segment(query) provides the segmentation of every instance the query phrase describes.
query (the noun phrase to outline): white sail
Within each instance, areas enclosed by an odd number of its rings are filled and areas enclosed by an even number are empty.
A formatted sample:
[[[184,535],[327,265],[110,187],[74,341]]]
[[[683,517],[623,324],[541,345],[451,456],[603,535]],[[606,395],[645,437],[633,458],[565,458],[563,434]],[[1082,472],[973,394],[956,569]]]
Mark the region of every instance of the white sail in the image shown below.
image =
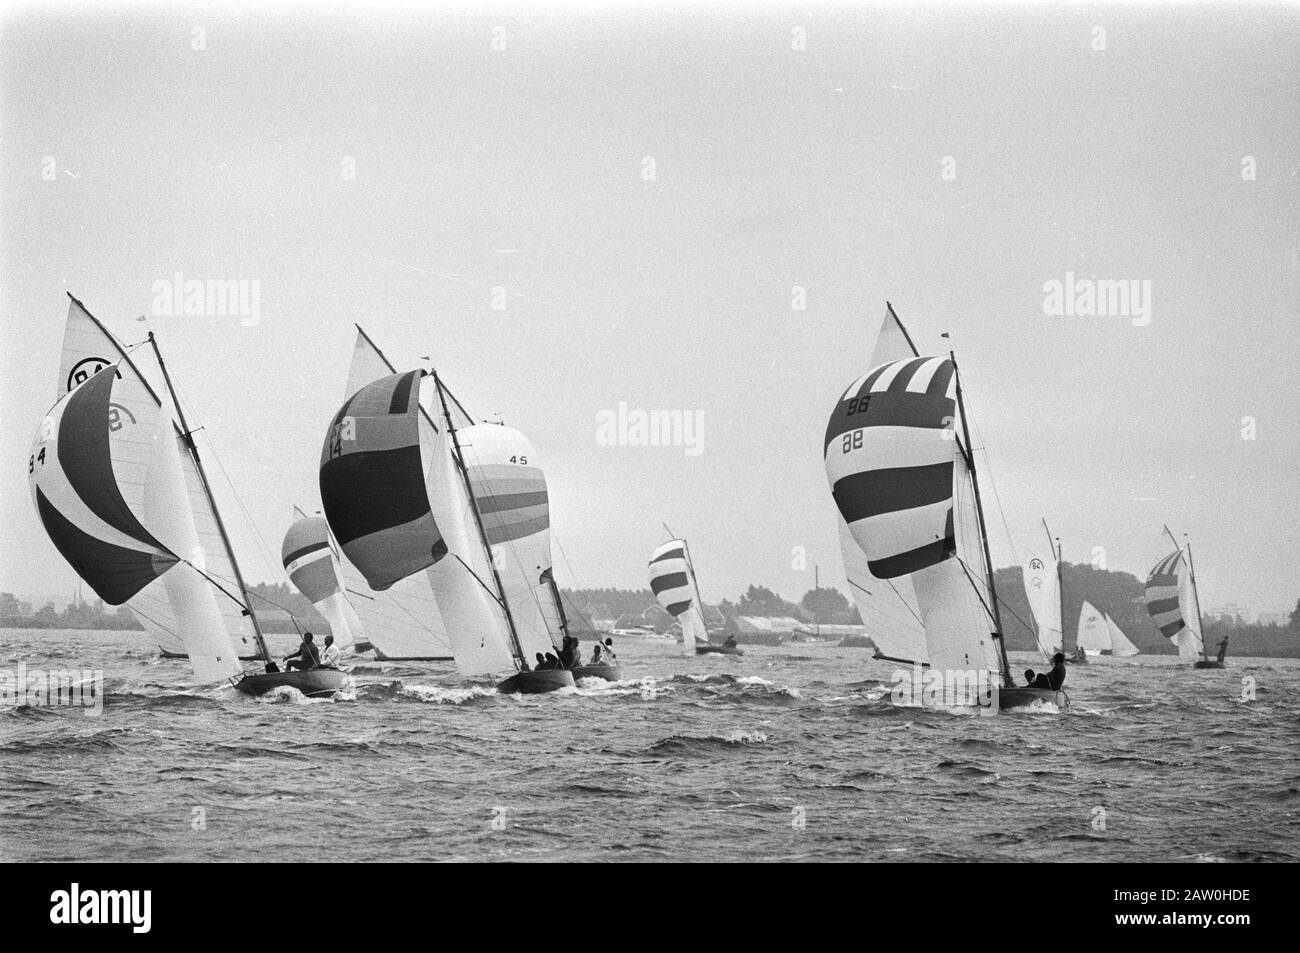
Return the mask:
[[[427,491],[431,509],[448,550],[448,556],[426,571],[448,633],[457,668],[462,675],[483,675],[515,670],[517,666],[504,609],[496,596],[493,570],[482,541],[461,472],[454,459],[452,442],[444,432],[429,435],[433,450],[427,475]]]
[[[1112,650],[1111,638],[1104,614],[1085,600],[1081,606],[1077,632],[1076,644],[1084,650],[1086,654],[1095,656]]]
[[[504,597],[523,656],[530,666],[535,664],[537,654],[556,653],[563,639],[550,576],[553,572],[549,525],[549,499],[544,473],[538,465],[536,451],[524,435],[511,427],[491,424],[478,424],[455,432]]]
[[[1139,649],[1128,638],[1109,615],[1105,613],[1105,620],[1111,645],[1111,651],[1114,656],[1125,657],[1139,654]]]
[[[1022,566],[1026,597],[1037,626],[1037,642],[1041,653],[1048,659],[1064,645],[1061,621],[1061,593],[1059,572],[1056,557],[1045,559],[1035,556]]]
[[[674,539],[657,547],[651,554],[649,564],[649,579],[651,588],[660,606],[670,613],[681,626],[683,638],[682,645],[685,654],[694,656],[696,646],[709,644],[707,629],[702,613],[703,607],[699,596],[698,585],[689,557],[685,540]]]
[[[863,623],[877,651],[877,657],[905,664],[929,664],[929,658],[924,627],[921,620],[911,579],[906,576],[891,580],[876,580],[869,572],[866,556],[852,535],[842,515],[837,514],[841,548],[846,577]]]

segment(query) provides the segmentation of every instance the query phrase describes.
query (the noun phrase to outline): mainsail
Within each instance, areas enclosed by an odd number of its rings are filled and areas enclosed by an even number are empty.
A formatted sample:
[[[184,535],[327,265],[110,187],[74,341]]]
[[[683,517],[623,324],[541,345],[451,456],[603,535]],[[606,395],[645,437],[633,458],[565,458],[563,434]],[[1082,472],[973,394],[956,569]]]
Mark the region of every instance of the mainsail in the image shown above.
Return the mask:
[[[866,558],[869,575],[878,581],[910,580],[924,630],[925,657],[903,660],[925,662],[944,670],[1002,671],[995,637],[994,606],[985,560],[978,551],[977,506],[970,493],[974,485],[966,450],[960,444],[954,424],[958,410],[956,368],[951,359],[915,355],[878,364],[846,389],[829,420],[824,445],[826,472],[839,513]],[[895,351],[900,340],[911,344],[891,308],[880,336]]]
[[[335,645],[342,651],[352,648],[361,638],[363,627],[345,593],[338,557],[333,547],[327,522],[324,518],[301,516],[289,526],[282,544],[282,560],[285,570],[294,586],[315,605],[329,623]]]
[[[210,584],[199,578],[173,582],[167,587],[148,587],[125,603],[166,655],[184,655],[186,651],[184,629],[193,627],[193,620],[186,621],[176,601],[190,605],[210,601],[241,658],[259,657],[259,635],[252,615],[244,611],[248,602],[217,513],[195,458],[182,434],[173,424],[185,497],[176,504],[189,514],[195,538],[186,550],[189,560],[225,589],[239,593],[243,601],[213,595]],[[123,376],[137,378],[148,393],[147,400],[164,409],[165,416],[171,415],[118,340],[71,294],[58,375],[57,396],[61,397],[108,365],[117,363]]]
[[[118,605],[139,599],[148,591],[155,603],[167,606],[198,679],[206,683],[239,674],[238,654],[217,605],[217,595],[238,605],[237,598],[206,573],[195,557],[204,554],[195,533],[173,424],[150,388],[129,363],[109,363],[61,398],[39,427],[29,461],[29,475],[35,504],[45,529],[62,555],[107,604]]]
[[[1061,622],[1061,592],[1057,560],[1053,557],[1046,559],[1034,557],[1023,566],[1024,585],[1027,599],[1037,626],[1037,641],[1040,652],[1049,658],[1064,644]]]
[[[1105,620],[1110,640],[1112,655],[1121,657],[1137,655],[1140,651],[1136,645],[1132,643],[1109,615],[1105,613]]]
[[[709,640],[697,583],[685,540],[673,539],[655,549],[650,556],[649,567],[650,586],[659,604],[675,618],[682,628],[684,653],[694,655],[695,645],[707,645]]]
[[[1085,600],[1082,604],[1078,623],[1076,644],[1090,655],[1099,655],[1112,649],[1111,639],[1104,614],[1098,610]]]
[[[1183,550],[1179,548],[1159,561],[1152,569],[1147,579],[1145,594],[1147,610],[1158,629],[1175,644],[1182,658],[1195,658],[1204,654],[1199,622],[1193,609],[1190,587],[1190,577]]]

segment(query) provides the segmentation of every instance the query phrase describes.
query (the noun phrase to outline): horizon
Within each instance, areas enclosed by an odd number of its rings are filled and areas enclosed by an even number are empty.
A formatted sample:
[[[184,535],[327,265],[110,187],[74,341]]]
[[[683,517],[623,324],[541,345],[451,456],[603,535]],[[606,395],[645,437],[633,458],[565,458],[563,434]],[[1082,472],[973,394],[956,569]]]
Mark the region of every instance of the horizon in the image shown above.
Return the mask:
[[[1286,611],[1300,596],[1300,567],[1289,538],[1300,512],[1289,475],[1300,448],[1292,387],[1300,341],[1300,212],[1293,151],[1300,138],[1300,81],[1289,56],[1300,34],[1297,8],[1125,8],[757,6],[741,21],[731,10],[369,11],[239,11],[182,4],[164,9],[9,8],[0,21],[0,291],[5,343],[0,514],[8,529],[0,591],[73,590],[79,581],[40,528],[19,461],[52,402],[67,290],[128,344],[154,329],[203,448],[246,577],[283,582],[278,550],[294,504],[317,511],[319,446],[341,399],[357,321],[401,370],[433,363],[476,415],[498,414],[531,437],[549,479],[556,579],[565,589],[646,587],[646,560],[667,523],[691,542],[704,598],[712,605],[756,580],[784,597],[813,589],[813,575],[848,596],[820,443],[837,397],[866,367],[888,299],[924,353],[955,344],[973,419],[994,566],[1019,566],[1042,546],[1041,517],[1065,543],[1065,558],[1144,576],[1169,549],[1160,526],[1191,535],[1203,605]],[[239,314],[175,314],[184,282],[240,282]],[[680,413],[693,429],[657,443],[635,441],[623,411]]]

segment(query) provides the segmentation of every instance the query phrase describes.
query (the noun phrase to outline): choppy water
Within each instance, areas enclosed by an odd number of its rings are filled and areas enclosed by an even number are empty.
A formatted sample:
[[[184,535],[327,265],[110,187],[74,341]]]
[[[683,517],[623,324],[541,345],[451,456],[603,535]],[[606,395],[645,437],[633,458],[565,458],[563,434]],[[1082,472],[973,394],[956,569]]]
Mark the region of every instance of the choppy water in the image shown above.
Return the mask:
[[[0,631],[0,667],[103,668],[106,702],[99,718],[72,709],[0,708],[0,859],[13,860],[967,860],[1297,860],[1300,850],[1300,662],[1239,659],[1226,671],[1195,672],[1172,658],[1105,659],[1070,671],[1071,707],[986,717],[893,707],[885,691],[893,666],[871,661],[866,652],[823,644],[748,648],[746,657],[683,658],[675,646],[624,640],[619,652],[629,681],[542,696],[502,697],[441,665],[358,663],[352,697],[311,702],[292,692],[253,701],[228,688],[189,690],[187,663],[158,659],[136,633]],[[1244,675],[1255,679],[1255,700],[1241,702]]]

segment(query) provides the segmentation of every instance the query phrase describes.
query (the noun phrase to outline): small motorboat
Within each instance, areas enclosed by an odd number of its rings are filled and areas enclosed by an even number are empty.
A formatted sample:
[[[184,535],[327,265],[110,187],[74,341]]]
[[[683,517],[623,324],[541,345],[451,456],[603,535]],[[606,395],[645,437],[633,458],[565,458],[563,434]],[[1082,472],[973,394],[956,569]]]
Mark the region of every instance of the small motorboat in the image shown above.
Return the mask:
[[[318,668],[309,670],[300,670],[244,675],[234,683],[234,687],[244,695],[259,696],[281,687],[293,687],[307,697],[324,697],[346,688],[351,682],[351,676],[343,670],[331,668]]]
[[[498,684],[497,689],[501,694],[537,694],[550,692],[575,685],[574,673],[569,670],[558,669],[521,671]]]
[[[623,680],[623,672],[620,666],[600,663],[575,666],[569,670],[575,681],[585,678],[597,678],[612,682]]]
[[[742,656],[744,654],[743,650],[738,646],[732,646],[709,644],[696,644],[695,649],[697,655],[717,654]]]
[[[1052,703],[1062,710],[1068,709],[1070,704],[1068,694],[1062,689],[1038,688],[1024,686],[999,688],[996,695],[998,710],[1030,706],[1036,702]]]

